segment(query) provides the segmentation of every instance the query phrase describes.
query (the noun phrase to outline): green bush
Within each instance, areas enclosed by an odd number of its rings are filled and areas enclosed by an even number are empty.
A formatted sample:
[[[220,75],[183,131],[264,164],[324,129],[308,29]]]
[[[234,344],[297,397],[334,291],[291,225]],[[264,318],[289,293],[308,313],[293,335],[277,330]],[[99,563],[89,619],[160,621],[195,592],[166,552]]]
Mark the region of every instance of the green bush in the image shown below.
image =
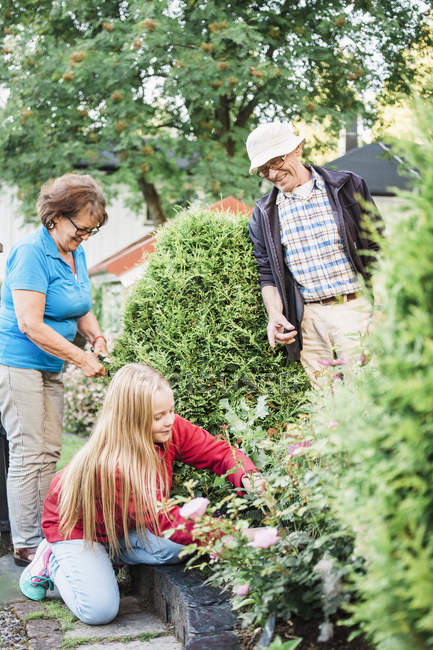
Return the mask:
[[[113,369],[132,361],[149,363],[163,373],[171,382],[175,393],[177,412],[216,435],[226,420],[219,404],[221,398],[230,397],[233,405],[243,396],[250,400],[263,393],[268,395],[272,410],[285,422],[293,419],[304,400],[304,393],[308,384],[300,364],[288,364],[285,349],[272,350],[266,340],[266,317],[259,290],[256,266],[247,230],[248,219],[223,213],[189,211],[182,214],[160,230],[157,245],[144,276],[137,284],[125,310],[123,333],[118,340],[113,353]],[[272,414],[268,417],[269,427],[276,422]]]
[[[433,487],[432,478],[433,444],[433,140],[432,132],[433,108],[424,106],[420,132],[421,146],[405,151],[410,163],[420,171],[422,179],[412,193],[406,194],[407,202],[390,225],[378,272],[378,279],[383,287],[383,320],[378,323],[371,339],[372,361],[361,374],[356,372],[343,383],[334,381],[332,393],[318,405],[314,419],[315,431],[319,434],[327,429],[329,454],[345,454],[345,466],[332,479],[329,489],[336,513],[356,534],[356,549],[365,557],[364,571],[354,574],[353,578],[360,597],[352,606],[353,620],[361,624],[377,647],[386,650],[411,650],[433,648]],[[328,429],[332,417],[333,427]]]

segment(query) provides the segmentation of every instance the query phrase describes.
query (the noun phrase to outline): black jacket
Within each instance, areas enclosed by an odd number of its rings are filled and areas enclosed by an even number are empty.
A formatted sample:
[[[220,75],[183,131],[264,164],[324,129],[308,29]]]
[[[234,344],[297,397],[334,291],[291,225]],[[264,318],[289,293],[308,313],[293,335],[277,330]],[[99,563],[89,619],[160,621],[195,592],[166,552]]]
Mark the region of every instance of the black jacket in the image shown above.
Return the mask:
[[[260,286],[276,286],[283,302],[283,314],[294,326],[299,331],[294,343],[286,346],[290,360],[299,360],[302,347],[301,325],[303,314],[304,302],[296,282],[284,261],[284,254],[281,242],[278,212],[276,201],[278,190],[274,187],[271,192],[258,200],[252,214],[249,226],[250,235],[258,267]],[[361,216],[364,211],[355,197],[357,193],[367,202],[374,203],[365,182],[360,176],[348,171],[331,171],[312,165],[324,180],[327,192],[337,224],[339,233],[346,255],[354,270],[368,280],[369,274],[367,268],[374,256],[364,251],[378,251],[378,244],[371,240],[361,226]],[[377,220],[377,216],[371,215],[372,220]]]

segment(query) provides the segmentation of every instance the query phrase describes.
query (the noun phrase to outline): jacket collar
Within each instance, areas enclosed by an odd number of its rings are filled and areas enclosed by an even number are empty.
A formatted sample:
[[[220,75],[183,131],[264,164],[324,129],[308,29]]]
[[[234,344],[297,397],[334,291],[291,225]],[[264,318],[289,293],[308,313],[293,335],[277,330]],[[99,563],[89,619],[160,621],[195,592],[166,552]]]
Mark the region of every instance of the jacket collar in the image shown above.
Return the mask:
[[[351,173],[347,171],[338,171],[328,170],[322,167],[315,165],[310,165],[311,169],[318,173],[326,184],[331,186],[337,191],[350,180]],[[257,200],[256,205],[264,212],[269,212],[274,207],[279,191],[277,188],[273,187],[269,193]]]
[[[329,170],[323,167],[315,165],[311,165],[311,168],[315,170],[323,179],[325,183],[334,187],[338,190],[347,182],[351,179],[351,173],[347,171],[339,171]]]
[[[262,212],[267,212],[271,211],[274,207],[276,203],[276,199],[279,191],[276,187],[272,187],[272,190],[267,194],[257,200],[256,204]]]

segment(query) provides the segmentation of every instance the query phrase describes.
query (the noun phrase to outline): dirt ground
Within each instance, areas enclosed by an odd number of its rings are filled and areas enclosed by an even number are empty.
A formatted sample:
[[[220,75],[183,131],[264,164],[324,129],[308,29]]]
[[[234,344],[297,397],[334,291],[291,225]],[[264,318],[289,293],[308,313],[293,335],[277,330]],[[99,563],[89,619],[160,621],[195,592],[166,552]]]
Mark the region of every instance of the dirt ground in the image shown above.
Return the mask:
[[[296,638],[302,638],[302,642],[298,645],[297,650],[373,650],[372,646],[368,644],[362,636],[359,636],[349,642],[349,638],[354,628],[334,625],[334,635],[332,639],[325,643],[316,641],[320,633],[318,627],[320,622],[303,621],[302,619],[296,619],[287,623],[280,623],[276,625],[275,633],[274,637],[278,635],[282,641],[286,641]],[[242,639],[242,650],[254,650],[262,632],[261,628],[254,630],[249,628],[244,630],[236,630]]]

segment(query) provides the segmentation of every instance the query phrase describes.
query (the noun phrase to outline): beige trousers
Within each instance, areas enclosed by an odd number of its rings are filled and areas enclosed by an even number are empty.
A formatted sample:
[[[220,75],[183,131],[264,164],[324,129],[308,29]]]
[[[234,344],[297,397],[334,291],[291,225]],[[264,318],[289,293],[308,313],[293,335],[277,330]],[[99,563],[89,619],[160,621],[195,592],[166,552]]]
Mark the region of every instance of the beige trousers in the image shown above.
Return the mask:
[[[11,527],[12,540],[15,548],[32,547],[37,546],[42,539],[41,520],[44,500],[48,492],[49,485],[56,469],[56,463],[60,456],[63,413],[63,384],[60,373],[0,365],[0,410],[1,418],[9,443],[9,466],[7,484],[9,516]]]
[[[306,303],[304,307],[304,314],[302,324],[303,348],[301,352],[301,361],[313,386],[320,387],[320,377],[324,372],[324,367],[318,362],[343,357],[349,360],[355,354],[359,355],[360,341],[361,337],[367,333],[372,314],[370,302],[364,296],[348,302],[327,304],[313,303]]]

